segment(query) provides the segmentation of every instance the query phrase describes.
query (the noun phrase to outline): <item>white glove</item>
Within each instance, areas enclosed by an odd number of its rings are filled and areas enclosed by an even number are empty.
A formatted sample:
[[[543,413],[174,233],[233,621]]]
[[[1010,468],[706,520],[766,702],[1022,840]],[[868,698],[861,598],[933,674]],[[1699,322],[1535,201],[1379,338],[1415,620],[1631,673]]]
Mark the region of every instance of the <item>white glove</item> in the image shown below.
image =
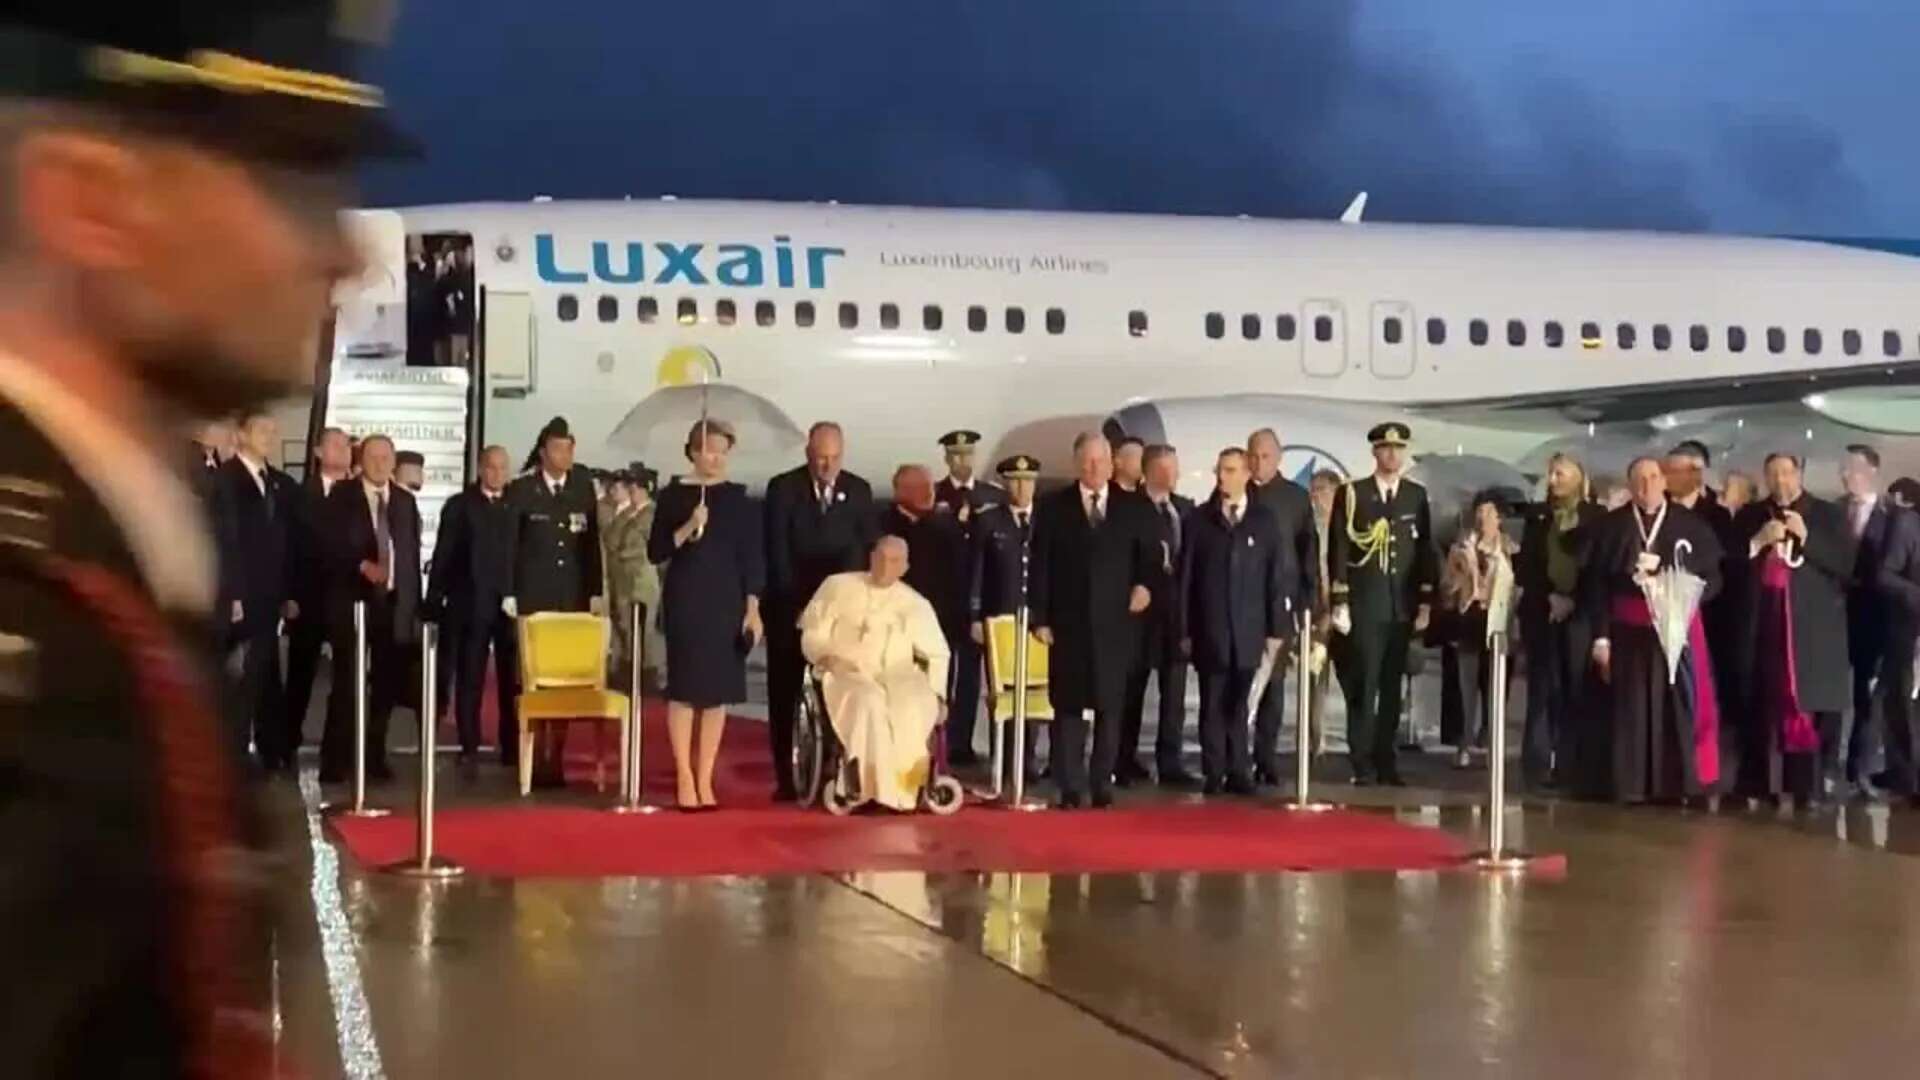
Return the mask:
[[[501,604],[501,611],[509,618],[517,618],[518,614],[517,601],[513,596],[503,597]]]
[[[1343,635],[1351,633],[1351,616],[1349,606],[1343,603],[1334,607],[1330,620],[1332,628],[1337,632]]]

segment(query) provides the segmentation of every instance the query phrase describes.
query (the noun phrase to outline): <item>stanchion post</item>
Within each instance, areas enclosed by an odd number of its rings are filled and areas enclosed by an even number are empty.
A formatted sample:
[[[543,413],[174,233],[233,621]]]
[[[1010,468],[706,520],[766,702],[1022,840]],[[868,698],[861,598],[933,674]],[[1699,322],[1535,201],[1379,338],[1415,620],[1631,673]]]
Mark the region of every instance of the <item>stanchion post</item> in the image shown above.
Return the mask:
[[[1311,659],[1312,655],[1312,612],[1303,612],[1298,624],[1296,659],[1296,788],[1294,799],[1286,807],[1291,812],[1318,813],[1333,810],[1332,804],[1312,799],[1310,789],[1310,770],[1314,732],[1311,719],[1312,685]]]
[[[1492,655],[1488,681],[1490,738],[1488,843],[1486,849],[1469,856],[1469,861],[1479,868],[1496,871],[1524,870],[1533,859],[1525,851],[1507,847],[1505,828],[1506,798],[1506,719],[1507,634],[1501,630],[1489,635],[1488,648]]]
[[[643,706],[642,697],[643,650],[643,606],[635,602],[629,612],[630,690],[630,715],[626,758],[622,764],[624,780],[622,800],[613,807],[613,812],[621,814],[654,814],[658,808],[644,804],[642,796],[642,777]]]
[[[366,784],[368,685],[367,671],[370,660],[370,650],[367,642],[366,601],[356,601],[353,610],[355,660],[354,669],[354,704],[353,763],[351,802],[347,807],[329,806],[328,810],[350,817],[371,818],[389,816],[390,810],[366,806]]]
[[[1029,685],[1029,654],[1031,637],[1030,610],[1024,599],[1016,614],[1013,706],[1012,724],[1011,798],[1007,804],[1010,809],[1021,811],[1045,810],[1044,804],[1027,802],[1025,798],[1027,721]]]
[[[434,830],[438,703],[437,698],[437,672],[438,626],[430,622],[422,626],[418,805],[416,809],[416,851],[414,857],[383,868],[385,872],[407,877],[438,880],[460,876],[465,872],[461,866],[434,854]]]

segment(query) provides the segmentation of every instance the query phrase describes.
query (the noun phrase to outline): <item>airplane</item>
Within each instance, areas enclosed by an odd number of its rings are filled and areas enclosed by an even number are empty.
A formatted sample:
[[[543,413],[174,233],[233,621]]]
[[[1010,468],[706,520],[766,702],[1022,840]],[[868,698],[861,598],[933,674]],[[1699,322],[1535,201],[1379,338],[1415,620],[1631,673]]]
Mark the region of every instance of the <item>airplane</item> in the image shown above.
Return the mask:
[[[1441,473],[1452,454],[1507,461],[1525,485],[1553,448],[1587,449],[1600,469],[1694,436],[1752,472],[1771,448],[1810,454],[1809,480],[1818,488],[1848,442],[1872,438],[1897,468],[1919,469],[1920,247],[1899,243],[1361,222],[1364,194],[1339,220],[1305,221],[653,199],[472,204],[353,212],[348,223],[367,255],[367,273],[338,290],[323,387],[299,408],[310,436],[329,421],[359,434],[382,427],[429,456],[428,512],[467,480],[482,444],[506,444],[517,464],[549,417],[569,419],[582,463],[612,467],[640,458],[670,476],[696,400],[744,426],[732,476],[753,486],[800,461],[800,435],[814,420],[839,420],[847,432],[847,466],[883,488],[900,462],[939,463],[938,435],[957,427],[981,431],[980,469],[1015,451],[1039,457],[1047,477],[1070,477],[1072,436],[1088,429],[1170,443],[1182,452],[1184,491],[1205,495],[1215,454],[1263,426],[1279,430],[1286,474],[1302,480],[1321,467],[1352,477],[1371,471],[1365,430],[1387,418],[1411,424],[1422,469]],[[472,266],[470,315],[435,292],[434,257]],[[406,309],[425,302],[458,317],[411,321]]]

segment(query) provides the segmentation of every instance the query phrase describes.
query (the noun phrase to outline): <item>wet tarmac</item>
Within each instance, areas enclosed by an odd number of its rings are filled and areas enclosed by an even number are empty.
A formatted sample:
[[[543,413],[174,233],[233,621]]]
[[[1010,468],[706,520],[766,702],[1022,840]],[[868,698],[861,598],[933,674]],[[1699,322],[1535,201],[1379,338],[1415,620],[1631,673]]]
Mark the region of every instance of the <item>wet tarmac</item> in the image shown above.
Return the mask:
[[[325,863],[314,881],[300,793],[282,783],[272,800],[290,828],[286,910],[278,942],[284,1050],[319,1076],[572,1077],[632,1071],[718,1077],[1236,1076],[1337,1077],[1812,1077],[1904,1073],[1920,1042],[1920,811],[1856,808],[1812,818],[1733,809],[1718,815],[1529,801],[1509,818],[1521,845],[1568,857],[1563,877],[1508,877],[1469,872],[1219,875],[885,874],[748,879],[410,882]],[[1441,757],[1425,754],[1417,773],[1432,786],[1364,796],[1379,812],[1475,836],[1484,813]],[[345,920],[326,934],[330,905]]]

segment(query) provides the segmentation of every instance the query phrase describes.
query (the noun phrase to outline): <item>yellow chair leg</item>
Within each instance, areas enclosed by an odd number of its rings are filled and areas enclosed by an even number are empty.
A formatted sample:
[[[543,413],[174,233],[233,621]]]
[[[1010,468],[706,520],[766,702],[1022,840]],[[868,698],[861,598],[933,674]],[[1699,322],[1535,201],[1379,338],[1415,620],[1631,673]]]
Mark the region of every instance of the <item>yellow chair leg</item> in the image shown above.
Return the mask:
[[[595,754],[595,781],[596,793],[604,793],[605,747],[605,722],[600,722],[595,724],[596,749]]]
[[[532,720],[523,720],[519,736],[520,748],[518,769],[519,773],[519,786],[521,797],[530,795],[533,769],[533,760],[535,740],[534,732],[535,724]]]

